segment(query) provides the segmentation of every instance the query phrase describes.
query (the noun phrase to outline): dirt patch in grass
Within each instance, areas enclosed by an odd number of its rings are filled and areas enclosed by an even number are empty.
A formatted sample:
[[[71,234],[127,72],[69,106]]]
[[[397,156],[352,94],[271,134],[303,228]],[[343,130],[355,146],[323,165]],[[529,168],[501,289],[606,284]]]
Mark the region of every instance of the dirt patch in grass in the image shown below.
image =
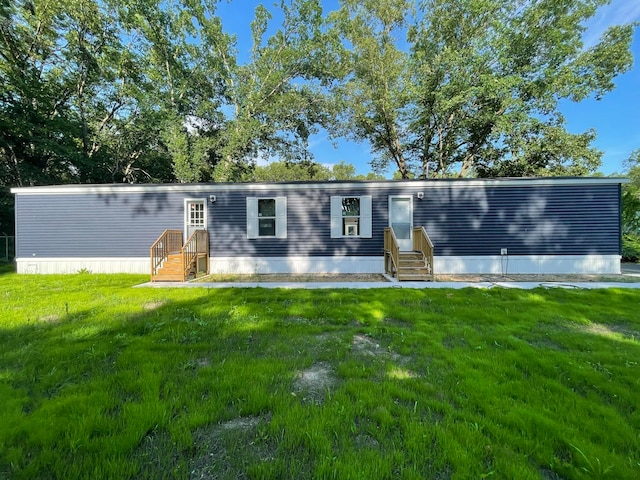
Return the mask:
[[[211,365],[211,361],[209,358],[205,357],[201,357],[201,358],[196,359],[196,365],[199,367],[207,367]]]
[[[236,418],[223,423],[211,425],[197,429],[193,434],[195,453],[188,463],[189,478],[202,480],[215,479],[228,479],[245,478],[246,464],[256,461],[268,461],[274,458],[275,452],[269,443],[260,440],[259,428],[263,425],[267,425],[271,418],[266,416],[242,417]]]
[[[602,336],[610,337],[618,334],[630,339],[640,339],[640,332],[631,328],[627,325],[591,323],[587,325],[580,325],[579,330],[592,334]]]
[[[392,351],[387,347],[385,347],[368,335],[357,334],[353,338],[351,345],[352,353],[359,354],[365,356],[380,358],[380,357],[387,358],[396,362],[404,364],[409,362],[410,358],[398,354]]]
[[[143,310],[148,311],[155,310],[163,306],[166,302],[163,300],[154,300],[146,302],[142,306]]]
[[[336,379],[332,367],[327,363],[323,362],[319,362],[314,364],[308,369],[298,372],[293,385],[293,393],[297,396],[302,397],[303,401],[315,404],[319,404],[323,403],[327,392],[336,384]]]
[[[381,349],[380,344],[376,342],[370,337],[366,335],[358,335],[360,334],[354,336],[351,344],[353,352],[365,355],[366,356],[375,356],[386,353],[385,351]]]
[[[61,320],[61,316],[56,314],[49,314],[38,318],[38,321],[45,323],[56,323],[60,321]]]
[[[262,419],[259,417],[240,417],[218,425],[221,430],[240,430],[245,431],[249,429],[254,428],[259,424]]]

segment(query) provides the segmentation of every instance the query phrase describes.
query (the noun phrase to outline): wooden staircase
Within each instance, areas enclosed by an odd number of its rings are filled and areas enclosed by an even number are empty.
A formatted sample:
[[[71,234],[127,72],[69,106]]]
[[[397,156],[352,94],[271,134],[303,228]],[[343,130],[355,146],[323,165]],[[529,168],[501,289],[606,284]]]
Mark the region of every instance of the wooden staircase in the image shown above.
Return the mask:
[[[184,281],[194,274],[195,267],[191,265],[188,272],[183,272],[183,257],[181,253],[169,254],[166,259],[157,270],[155,276],[152,280],[157,281]]]
[[[431,266],[425,257],[422,252],[417,252],[399,252],[398,267],[397,266],[396,276],[399,281],[433,281],[433,274]]]
[[[151,260],[151,281],[174,281],[183,282],[202,273],[207,274],[209,269],[209,247],[208,232],[204,230],[195,231],[183,246],[182,241],[182,232],[178,230],[165,230],[152,246],[150,250]]]
[[[395,277],[399,281],[434,281],[434,273],[433,269],[434,261],[433,253],[434,247],[424,227],[415,227],[413,230],[413,251],[406,252],[400,251],[398,242],[394,232],[391,228],[385,228],[384,235],[384,253],[385,273]]]

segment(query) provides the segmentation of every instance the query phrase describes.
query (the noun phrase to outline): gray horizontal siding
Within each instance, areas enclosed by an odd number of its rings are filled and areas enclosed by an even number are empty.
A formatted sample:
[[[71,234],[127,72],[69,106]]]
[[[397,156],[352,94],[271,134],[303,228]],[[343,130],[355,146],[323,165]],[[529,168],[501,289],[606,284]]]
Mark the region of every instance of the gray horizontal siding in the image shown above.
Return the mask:
[[[336,188],[323,190],[306,190],[285,192],[276,189],[260,192],[259,197],[287,196],[287,239],[259,238],[250,240],[246,238],[246,193],[238,191],[234,191],[217,195],[217,201],[210,209],[209,214],[213,256],[247,255],[252,256],[278,256],[301,255],[305,256],[354,255],[359,256],[382,255],[383,251],[381,233],[387,222],[386,211],[386,197],[378,196],[373,197],[372,210],[381,214],[373,213],[374,239],[348,238],[332,239],[330,229],[330,195],[346,194],[355,196],[375,194],[365,188],[345,192]]]
[[[388,195],[412,195],[414,199],[414,224],[425,226],[436,247],[436,255],[497,255],[505,246],[511,255],[545,255],[619,254],[619,184],[512,186],[491,185],[484,187],[477,184],[445,182],[428,187],[401,183],[391,184],[386,188],[349,185],[348,190],[338,184],[327,184],[325,189],[282,189],[277,186],[248,195],[241,185],[231,185],[225,189],[215,188],[217,203],[207,205],[212,256],[274,256],[381,255],[383,247],[382,233],[388,222]],[[197,192],[132,192],[128,193],[17,195],[17,257],[142,257],[148,255],[150,246],[164,229],[183,229],[184,198],[206,198],[209,194],[201,190]],[[373,239],[330,238],[330,195],[372,195]],[[263,238],[248,240],[246,236],[246,196],[287,196],[287,239]],[[422,200],[415,198],[418,191],[425,193]]]
[[[183,229],[183,195],[155,193],[151,194],[64,195],[16,196],[16,216],[17,254],[18,258],[33,257],[141,257],[148,256],[150,246],[165,228]]]
[[[560,185],[556,186],[477,188],[449,188],[441,190],[439,195],[425,195],[424,200],[416,202],[417,207],[414,216],[414,222],[425,226],[436,247],[436,255],[498,255],[501,248],[507,248],[510,255],[532,255],[555,254],[560,255],[619,254],[620,223],[619,216],[619,185],[599,185],[577,186]]]

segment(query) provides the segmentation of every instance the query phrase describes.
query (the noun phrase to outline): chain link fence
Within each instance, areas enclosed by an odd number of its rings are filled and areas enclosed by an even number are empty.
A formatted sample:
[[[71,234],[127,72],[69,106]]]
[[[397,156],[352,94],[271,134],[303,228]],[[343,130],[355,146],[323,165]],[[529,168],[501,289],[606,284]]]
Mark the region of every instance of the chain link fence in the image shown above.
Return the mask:
[[[0,261],[12,261],[15,257],[15,236],[6,236],[0,235]]]

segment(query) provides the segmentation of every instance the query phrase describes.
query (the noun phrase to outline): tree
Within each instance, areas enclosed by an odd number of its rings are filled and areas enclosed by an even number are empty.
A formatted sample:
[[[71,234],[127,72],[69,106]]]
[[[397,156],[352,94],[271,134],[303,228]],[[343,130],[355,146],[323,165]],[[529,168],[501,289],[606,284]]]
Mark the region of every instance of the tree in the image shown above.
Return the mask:
[[[271,162],[264,166],[257,166],[253,173],[253,180],[264,182],[304,181],[326,181],[331,179],[331,170],[324,166],[312,161],[298,162],[291,162],[279,161],[277,162]]]
[[[384,170],[389,162],[393,162],[404,179],[408,177],[410,167],[406,157],[406,124],[403,120],[410,100],[410,79],[408,75],[408,54],[399,48],[395,35],[408,25],[406,16],[412,6],[408,0],[343,0],[341,9],[330,17],[335,29],[350,48],[342,50],[343,64],[347,71],[337,72],[343,74],[343,83],[333,91],[344,115],[341,133],[358,141],[368,141],[377,157],[372,165],[375,170]]]
[[[633,235],[640,237],[640,148],[631,153],[628,159],[623,162],[624,174],[630,179],[630,183],[623,186],[623,200],[622,217],[623,233]]]
[[[352,46],[351,58],[372,60],[353,63],[353,73],[345,79],[345,87],[336,94],[353,107],[346,108],[347,116],[356,126],[357,137],[370,141],[378,157],[374,166],[383,167],[393,162],[404,179],[413,166],[421,176],[477,175],[482,176],[584,174],[593,173],[600,163],[600,153],[591,146],[595,131],[576,135],[566,132],[564,119],[558,111],[559,99],[579,101],[591,96],[599,98],[614,87],[613,78],[630,67],[632,59],[630,49],[633,25],[611,27],[593,47],[585,48],[582,42],[584,23],[608,0],[525,0],[519,3],[508,0],[423,0],[418,3],[420,15],[409,24],[411,4],[397,0],[385,0],[380,2],[345,2],[336,24],[345,42]],[[392,35],[407,24],[409,56],[405,57]]]
[[[256,8],[252,29],[253,46],[250,59],[245,65],[238,65],[226,54],[221,55],[225,72],[224,76],[225,92],[229,108],[221,130],[218,145],[222,162],[215,167],[215,178],[223,180],[231,179],[226,172],[228,165],[240,162],[251,163],[260,156],[274,156],[289,162],[305,161],[312,157],[307,147],[309,136],[317,131],[319,126],[328,126],[334,119],[323,89],[333,81],[336,61],[332,56],[334,40],[325,30],[320,0],[293,0],[288,3],[282,1],[280,5],[284,18],[279,29],[267,39],[266,35],[271,15],[262,5]]]
[[[622,200],[622,213],[621,217],[622,223],[623,245],[623,260],[632,261],[636,261],[640,260],[640,148],[631,153],[629,157],[623,164],[625,174],[630,180],[629,184],[623,185]]]
[[[159,148],[151,135],[154,127],[146,122],[153,120],[154,107],[144,103],[149,84],[143,68],[146,60],[122,43],[125,36],[115,6],[91,0],[72,1],[62,0],[53,2],[34,0],[6,4],[0,7],[0,124],[3,134],[0,138],[0,183],[7,185],[26,185],[60,183],[155,180],[171,180],[162,165],[166,164],[166,149]],[[145,131],[147,136],[137,134],[135,142],[130,134]]]
[[[50,182],[64,183],[79,178],[79,168],[82,164],[82,155],[76,147],[76,140],[81,136],[81,124],[69,101],[77,85],[75,71],[60,68],[56,63],[64,63],[61,45],[67,41],[60,31],[63,15],[59,4],[46,5],[42,2],[24,3],[3,3],[0,7],[0,132],[0,169],[1,180],[4,185],[27,185]]]

